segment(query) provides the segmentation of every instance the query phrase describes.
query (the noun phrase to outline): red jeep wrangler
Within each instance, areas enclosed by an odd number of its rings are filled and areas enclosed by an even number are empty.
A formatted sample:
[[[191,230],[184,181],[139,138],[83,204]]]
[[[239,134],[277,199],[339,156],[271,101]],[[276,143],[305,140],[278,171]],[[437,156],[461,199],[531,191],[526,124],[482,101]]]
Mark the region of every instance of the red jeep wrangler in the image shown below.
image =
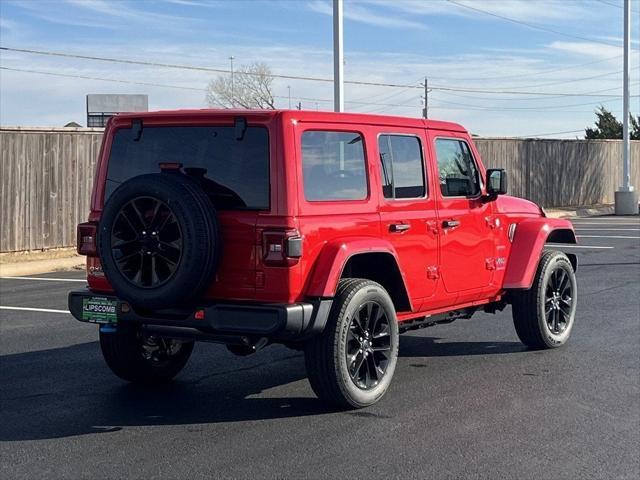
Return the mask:
[[[496,312],[511,303],[516,331],[523,344],[536,349],[559,347],[568,340],[576,312],[576,257],[550,249],[550,244],[577,242],[569,221],[546,218],[544,211],[532,202],[506,196],[506,175],[502,169],[485,170],[467,130],[454,123],[387,116],[296,111],[199,110],[125,114],[112,118],[106,129],[95,178],[89,221],[78,226],[78,251],[87,256],[88,289],[69,293],[69,309],[78,321],[100,323],[100,341],[105,361],[117,376],[129,381],[149,382],[170,380],[185,366],[196,340],[224,343],[235,354],[246,355],[274,342],[303,350],[311,387],[322,400],[344,407],[365,407],[378,401],[388,389],[397,361],[399,332],[471,317],[475,311]]]

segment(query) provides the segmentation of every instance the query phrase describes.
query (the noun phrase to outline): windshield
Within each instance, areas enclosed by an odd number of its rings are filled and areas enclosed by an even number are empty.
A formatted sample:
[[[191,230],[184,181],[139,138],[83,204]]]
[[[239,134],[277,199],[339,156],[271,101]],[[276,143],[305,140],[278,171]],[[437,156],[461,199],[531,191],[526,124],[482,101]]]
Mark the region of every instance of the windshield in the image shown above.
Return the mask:
[[[118,186],[130,178],[147,173],[160,173],[160,163],[181,163],[185,173],[197,179],[218,209],[269,209],[269,147],[268,130],[263,127],[248,127],[241,141],[237,140],[233,126],[164,126],[160,127],[144,127],[138,141],[135,129],[119,129],[115,132],[111,148],[105,191],[105,202]]]

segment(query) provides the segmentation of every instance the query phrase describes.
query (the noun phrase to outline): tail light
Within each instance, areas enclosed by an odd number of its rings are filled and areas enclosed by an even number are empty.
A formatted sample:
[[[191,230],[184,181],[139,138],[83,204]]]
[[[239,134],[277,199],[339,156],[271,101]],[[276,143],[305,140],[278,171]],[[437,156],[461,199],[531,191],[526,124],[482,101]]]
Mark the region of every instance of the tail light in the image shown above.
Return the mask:
[[[77,252],[81,255],[93,256],[97,255],[97,246],[96,239],[98,227],[98,224],[94,222],[86,222],[77,225]]]
[[[295,230],[284,230],[282,231],[264,231],[262,235],[263,255],[263,262],[265,265],[278,266],[287,266],[294,265],[302,255],[302,239],[299,233]]]

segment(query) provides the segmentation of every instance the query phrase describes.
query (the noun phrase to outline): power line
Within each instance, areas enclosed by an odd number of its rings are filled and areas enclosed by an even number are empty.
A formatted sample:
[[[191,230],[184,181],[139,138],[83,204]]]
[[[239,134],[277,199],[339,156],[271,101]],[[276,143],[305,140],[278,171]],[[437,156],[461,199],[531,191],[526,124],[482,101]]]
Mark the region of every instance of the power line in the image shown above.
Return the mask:
[[[623,70],[609,72],[591,76],[572,79],[561,80],[552,82],[532,85],[528,85],[508,87],[502,87],[505,88],[536,88],[546,86],[557,85],[561,84],[572,83],[604,77],[623,73]]]
[[[590,96],[603,97],[611,97],[620,98],[623,96],[608,94],[598,95],[599,93],[620,89],[617,87],[587,92],[576,93],[554,92],[531,92],[519,91],[497,90],[493,90],[469,88],[461,88],[438,86],[430,86],[430,89],[435,90],[446,91],[493,94],[526,95],[531,95],[551,97],[586,97]],[[636,95],[632,97],[639,97]]]
[[[420,86],[420,82],[423,77],[421,76],[416,80],[408,84],[408,87],[397,92],[391,93],[393,94],[388,94],[388,92],[380,93],[356,99],[356,100],[360,100],[371,99],[375,97],[382,97],[377,99],[379,101],[386,101],[397,96],[405,93],[409,90],[415,88],[416,86]]]
[[[26,69],[14,68],[10,67],[0,66],[0,69],[5,70],[19,72],[39,74],[62,77],[84,79],[89,80],[113,82],[118,83],[157,87],[181,89],[195,91],[206,91],[206,89],[192,87],[162,84],[117,79],[96,77],[76,74],[67,74],[56,72],[50,72]]]
[[[620,9],[624,9],[623,8],[621,5],[615,4],[605,0],[594,0],[597,1],[599,3],[615,7]]]
[[[90,56],[48,51],[0,47],[1,50],[32,54],[99,61],[177,69],[181,69],[221,73],[230,73],[230,70],[196,66],[121,59],[105,57]],[[561,97],[566,96],[576,96],[621,97],[621,95],[594,95],[606,91],[618,90],[616,88],[592,92],[575,93],[555,92],[534,92],[484,89],[457,87],[450,87],[433,85],[429,88],[434,90],[460,92],[493,94],[500,95],[528,95]],[[377,82],[371,82],[352,80],[345,80],[345,83],[356,85],[378,86],[408,89],[422,89],[422,85],[413,85]],[[272,74],[267,75],[273,78],[291,79],[332,83],[334,79],[315,77]],[[259,75],[250,72],[246,72],[250,75]]]
[[[545,70],[523,74],[509,75],[486,77],[468,77],[464,78],[458,77],[429,77],[431,78],[435,78],[439,80],[462,81],[474,81],[497,80],[520,78],[527,78],[538,75],[549,73],[553,73],[596,64],[607,62],[612,60],[621,59],[622,55],[615,56],[593,61]],[[639,52],[632,52],[638,54]]]
[[[574,104],[562,105],[534,106],[536,107],[496,107],[477,105],[471,105],[439,99],[434,100],[438,102],[450,105],[455,105],[472,109],[499,111],[550,111],[573,107],[597,105],[617,101],[617,99],[601,100],[603,101]]]
[[[193,87],[155,83],[109,78],[91,76],[76,74],[68,74],[56,72],[50,72],[38,70],[16,68],[0,66],[0,69],[4,70],[27,73],[38,74],[61,77],[110,82],[126,84],[130,84],[155,87],[181,89],[185,90],[207,92],[206,88]],[[346,103],[361,105],[367,105],[389,107],[402,107],[407,105],[389,103],[367,102],[357,101],[346,101]],[[295,97],[299,100],[310,102],[330,103],[334,100],[306,97]],[[288,99],[288,96],[280,95],[271,95],[276,98]]]
[[[65,73],[41,71],[0,66],[0,69],[4,70],[69,78],[73,78],[98,81],[102,81],[155,87],[180,89],[185,90],[206,92],[206,89],[202,88],[126,80]],[[605,103],[615,101],[615,99],[611,99],[585,104],[579,104],[547,107],[531,108],[531,109],[512,107],[499,107],[493,108],[489,107],[473,106],[466,104],[461,104],[439,100],[436,101],[447,104],[454,105],[454,107],[450,107],[432,104],[430,108],[441,110],[451,110],[455,111],[464,110],[472,110],[491,111],[495,112],[519,110],[540,111],[551,113],[568,113],[568,111],[558,111],[553,109],[568,107]],[[346,101],[346,103],[368,107],[375,107],[365,109],[362,113],[379,113],[384,111],[387,107],[398,108],[409,108],[413,109],[418,108],[417,101],[420,97],[411,98],[411,103],[400,104],[354,101]],[[300,101],[319,103],[332,103],[334,100],[328,99],[305,97],[295,97]],[[282,95],[273,95],[274,98],[286,99],[289,97]]]
[[[583,133],[585,129],[583,129],[579,130],[565,131],[555,132],[541,133],[535,134],[517,136],[512,138],[527,138],[538,137],[554,135],[566,134],[577,133]]]
[[[557,30],[539,25],[526,22],[491,12],[464,4],[458,2],[453,0],[447,0],[448,2],[457,6],[507,21],[534,29],[563,36],[569,38],[578,39],[592,43],[595,43],[619,47],[620,45],[609,42],[597,40],[577,35],[570,34]]]
[[[102,57],[47,51],[4,47],[0,47],[0,50],[31,54],[98,61],[126,64],[158,67],[167,68],[230,74],[231,70],[226,69],[187,65],[183,64],[174,64],[134,60],[121,59],[108,57]],[[333,78],[328,78],[274,74],[270,74],[247,72],[243,72],[248,75],[267,76],[274,78],[333,83]],[[364,85],[400,88],[420,88],[422,87],[403,84],[399,84],[376,82],[369,82],[350,80],[345,80],[345,83],[357,85]]]

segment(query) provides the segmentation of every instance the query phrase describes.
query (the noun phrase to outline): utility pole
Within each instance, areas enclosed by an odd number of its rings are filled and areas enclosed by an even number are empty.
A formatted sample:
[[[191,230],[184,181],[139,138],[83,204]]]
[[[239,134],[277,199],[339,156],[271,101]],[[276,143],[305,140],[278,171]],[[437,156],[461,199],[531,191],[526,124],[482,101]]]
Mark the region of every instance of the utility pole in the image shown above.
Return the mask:
[[[428,120],[428,92],[429,94],[428,85],[428,79],[429,78],[425,77],[424,88],[424,102],[423,117]]]
[[[344,99],[343,76],[344,72],[343,51],[343,0],[333,0],[333,46],[334,50],[333,54],[334,60],[334,111],[339,112],[344,111]]]
[[[232,108],[235,107],[234,92],[234,71],[233,64],[234,56],[230,56],[229,58],[231,66],[231,104]]]
[[[287,89],[288,87],[288,108],[291,109],[291,88],[288,84]]]
[[[301,101],[299,101],[297,106],[297,110],[301,110],[302,108]]]
[[[629,87],[630,75],[629,71],[631,27],[631,0],[624,0],[624,63],[623,86],[623,171],[622,185],[615,193],[615,215],[633,215],[638,214],[638,195],[634,188],[630,183],[630,147],[629,116],[630,96]]]

